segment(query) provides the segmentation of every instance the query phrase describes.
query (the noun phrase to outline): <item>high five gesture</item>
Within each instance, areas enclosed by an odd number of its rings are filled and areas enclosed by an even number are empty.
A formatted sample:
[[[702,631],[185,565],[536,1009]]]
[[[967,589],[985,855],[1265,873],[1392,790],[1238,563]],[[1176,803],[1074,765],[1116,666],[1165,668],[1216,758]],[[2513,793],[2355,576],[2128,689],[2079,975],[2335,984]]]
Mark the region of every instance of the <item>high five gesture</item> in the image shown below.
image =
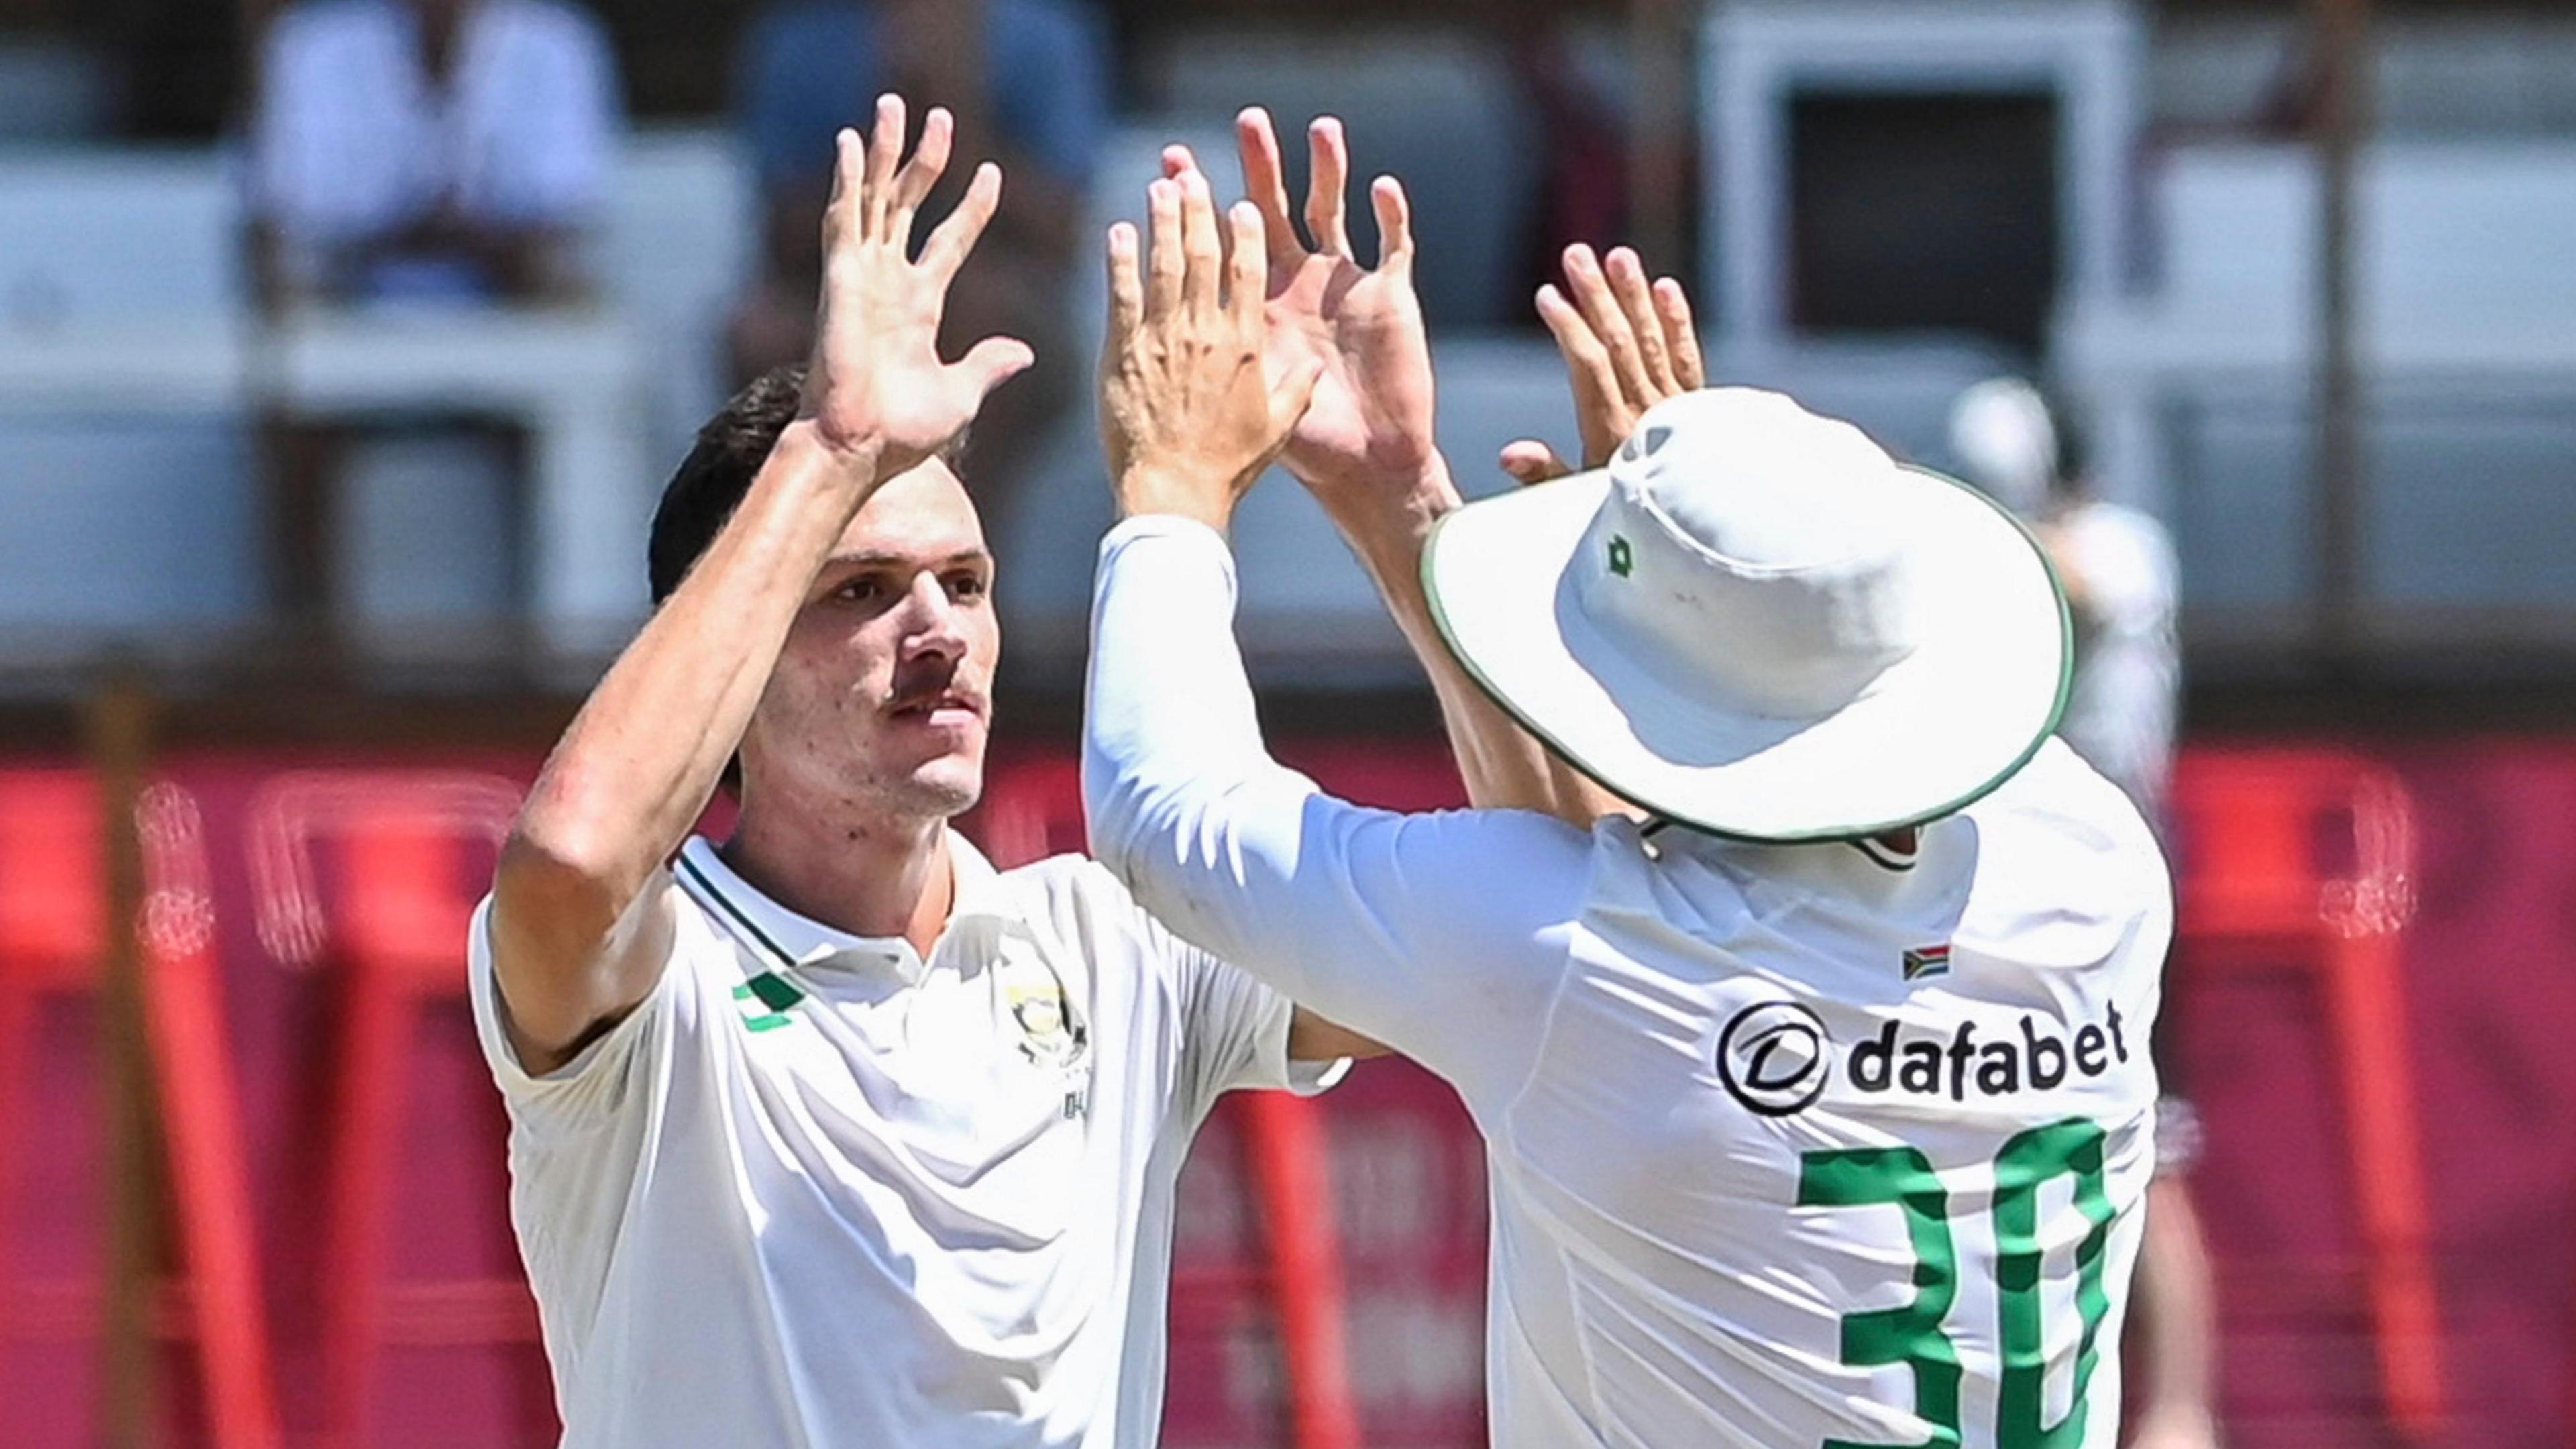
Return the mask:
[[[803,412],[826,447],[841,451],[865,446],[882,448],[877,467],[886,474],[903,471],[943,448],[970,424],[987,393],[1034,361],[1030,347],[1014,338],[985,338],[956,363],[941,362],[936,339],[952,282],[996,213],[1002,174],[992,163],[980,164],[956,210],[933,230],[916,261],[909,254],[918,211],[948,166],[954,139],[954,119],[944,108],[930,110],[915,154],[902,160],[907,111],[900,96],[880,97],[869,139],[845,129],[837,134],[834,182],[823,225],[825,264],[814,353],[807,373]]]
[[[1262,217],[1268,257],[1268,315],[1277,365],[1315,364],[1320,370],[1314,403],[1290,440],[1284,461],[1332,509],[1344,507],[1355,489],[1385,489],[1415,481],[1435,466],[1434,389],[1426,332],[1413,281],[1415,249],[1408,198],[1396,178],[1381,175],[1369,187],[1380,236],[1377,266],[1360,265],[1348,229],[1346,193],[1352,169],[1342,122],[1327,116],[1309,126],[1310,182],[1303,216],[1313,245],[1301,241],[1293,219],[1279,143],[1267,112],[1251,107],[1236,122],[1247,195]],[[1185,149],[1166,156],[1167,167],[1192,164]]]
[[[1123,515],[1172,512],[1224,530],[1236,502],[1285,446],[1315,393],[1322,364],[1309,355],[1275,369],[1264,359],[1267,330],[1263,315],[1264,221],[1256,207],[1239,203],[1230,213],[1231,258],[1224,246],[1206,176],[1190,168],[1150,187],[1151,250],[1141,259],[1136,230],[1122,222],[1109,233],[1111,315],[1101,381],[1101,425],[1114,489]]]
[[[1708,384],[1688,300],[1679,282],[1669,277],[1650,282],[1636,252],[1619,246],[1600,259],[1588,245],[1575,244],[1563,253],[1566,290],[1548,284],[1537,292],[1537,310],[1555,338],[1566,363],[1575,400],[1586,469],[1603,466],[1650,406]],[[1503,468],[1524,483],[1545,481],[1573,471],[1544,441],[1522,440],[1506,446],[1500,458]]]
[[[969,424],[989,391],[1033,361],[1024,342],[989,338],[956,363],[941,362],[935,342],[949,287],[999,202],[999,170],[982,166],[957,209],[932,232],[918,261],[907,254],[918,210],[948,163],[955,127],[944,109],[928,113],[917,154],[904,162],[905,106],[893,95],[879,100],[870,138],[840,132],[834,190],[823,225],[827,257],[817,341],[794,417],[767,444],[756,473],[712,542],[676,561],[685,576],[595,689],[534,787],[500,860],[493,920],[496,974],[508,1002],[513,1039],[527,1062],[553,1064],[650,995],[669,953],[671,910],[652,885],[710,798],[750,724],[802,609],[842,535],[885,483],[937,454]],[[738,464],[740,417],[788,400],[783,377],[750,387],[701,438],[663,507],[688,512],[692,482]]]

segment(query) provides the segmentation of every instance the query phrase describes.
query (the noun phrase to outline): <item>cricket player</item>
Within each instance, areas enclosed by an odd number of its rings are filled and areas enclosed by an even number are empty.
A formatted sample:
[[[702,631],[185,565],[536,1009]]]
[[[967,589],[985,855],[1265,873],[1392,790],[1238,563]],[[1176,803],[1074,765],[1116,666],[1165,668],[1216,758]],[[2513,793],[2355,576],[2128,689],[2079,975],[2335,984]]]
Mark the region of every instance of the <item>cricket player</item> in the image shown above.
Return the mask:
[[[2172,919],[2164,861],[2123,794],[2051,738],[2068,682],[2066,606],[2032,537],[1979,493],[1899,466],[1858,431],[1765,392],[1685,389],[1645,409],[1605,467],[1459,509],[1428,444],[1428,361],[1405,305],[1414,258],[1400,187],[1373,187],[1385,254],[1360,270],[1330,200],[1310,198],[1311,251],[1292,232],[1263,127],[1246,120],[1248,200],[1220,223],[1203,179],[1179,157],[1152,195],[1150,246],[1114,227],[1103,429],[1121,521],[1101,546],[1084,767],[1096,850],[1175,931],[1449,1079],[1486,1136],[1492,1169],[1489,1420],[1496,1445],[1859,1449],[1863,1446],[2106,1449],[2119,1423],[2117,1347],[2152,1159],[2156,1079],[2146,1051]],[[1269,759],[1233,637],[1232,508],[1281,452],[1356,541],[1393,603],[1407,546],[1419,559],[1419,613],[1453,660],[1433,671],[1464,759],[1503,762],[1470,787],[1546,808],[1402,816],[1341,803]],[[1577,303],[1610,306],[1583,359],[1629,377],[1677,381],[1678,288],[1648,286],[1631,256]],[[1531,737],[1627,806],[1583,828]],[[1351,472],[1301,468],[1298,453],[1334,421],[1375,443]],[[1289,315],[1308,279],[1329,299],[1363,298],[1373,327]]]
[[[656,614],[596,688],[546,766],[502,854],[492,895],[471,926],[472,994],[483,1046],[512,1113],[513,1218],[542,1319],[568,1445],[1137,1449],[1159,1431],[1174,1181],[1194,1130],[1220,1092],[1249,1085],[1315,1090],[1342,1057],[1374,1050],[1164,931],[1103,869],[1074,857],[998,873],[949,824],[979,793],[1000,639],[989,599],[994,566],[969,497],[943,459],[989,392],[1033,360],[1024,344],[993,338],[944,363],[934,349],[948,287],[998,204],[1000,173],[986,165],[913,259],[909,241],[954,143],[950,116],[934,109],[908,162],[902,102],[883,99],[869,141],[841,134],[815,354],[805,375],[764,379],[709,425],[665,495],[651,542]],[[723,845],[689,834],[721,779],[738,771],[739,821]]]
[[[1969,387],[1952,406],[1949,448],[1962,476],[2025,520],[2048,553],[2069,600],[2074,629],[2074,675],[2059,735],[2074,751],[2125,791],[2151,825],[2162,826],[2181,676],[2177,623],[2178,569],[2170,536],[2152,516],[2092,495],[2057,411],[2036,387],[2017,377],[1996,377]],[[2131,1449],[2212,1449],[2220,1440],[2216,1407],[2217,1285],[2190,1183],[2203,1134],[2197,1113],[2167,1072],[2159,1119],[2158,1164],[2136,1276],[2132,1367],[2139,1370]]]

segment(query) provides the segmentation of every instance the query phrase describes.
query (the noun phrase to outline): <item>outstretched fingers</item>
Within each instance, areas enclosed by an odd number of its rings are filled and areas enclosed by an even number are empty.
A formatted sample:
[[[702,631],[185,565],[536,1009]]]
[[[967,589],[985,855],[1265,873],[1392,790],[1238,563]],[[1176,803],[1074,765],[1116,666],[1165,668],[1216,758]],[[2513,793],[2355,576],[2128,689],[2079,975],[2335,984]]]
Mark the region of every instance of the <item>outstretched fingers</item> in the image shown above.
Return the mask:
[[[1555,285],[1543,285],[1535,296],[1538,313],[1555,340],[1578,389],[1617,395],[1617,383],[1609,353],[1583,315]]]
[[[1193,168],[1179,179],[1185,268],[1182,286],[1182,302],[1194,315],[1213,315],[1219,308],[1221,279],[1224,273],[1222,246],[1212,194],[1206,176]]]
[[[945,108],[935,107],[926,114],[921,141],[894,178],[888,239],[908,243],[913,217],[935,187],[951,159],[954,139],[954,116]]]
[[[1677,280],[1668,277],[1658,280],[1653,289],[1654,300],[1668,343],[1677,380],[1684,389],[1696,391],[1707,385],[1702,353],[1686,293]]]
[[[1409,277],[1413,264],[1415,247],[1409,201],[1401,183],[1391,176],[1380,176],[1372,183],[1371,198],[1380,234],[1379,270]]]
[[[1599,466],[1622,439],[1618,435],[1629,412],[1610,352],[1595,333],[1586,316],[1553,285],[1546,285],[1537,294],[1537,310],[1556,341],[1567,366],[1587,466]]]
[[[1266,221],[1258,205],[1248,200],[1237,202],[1227,213],[1231,233],[1226,308],[1242,335],[1258,342],[1264,334],[1263,308],[1266,295]]]
[[[1182,303],[1185,281],[1185,263],[1181,209],[1181,189],[1179,183],[1164,178],[1148,186],[1147,316],[1158,319],[1172,315]]]
[[[856,201],[862,190],[865,161],[864,148],[857,131],[845,127],[834,133],[835,156],[830,190],[824,212],[822,227],[822,243],[827,261],[835,254],[843,240],[856,235]]]
[[[1260,210],[1270,259],[1275,267],[1294,267],[1306,254],[1292,219],[1284,163],[1272,121],[1265,109],[1251,106],[1237,116],[1236,130],[1247,197]]]
[[[1625,246],[1615,248],[1607,255],[1605,268],[1615,301],[1637,344],[1647,390],[1634,399],[1641,403],[1652,403],[1681,391],[1669,353],[1665,330],[1652,298],[1648,277],[1637,253]]]
[[[922,251],[920,263],[942,289],[948,286],[970,255],[996,213],[1001,196],[1002,176],[999,166],[989,162],[980,164],[954,211],[935,228]]]
[[[1346,257],[1353,255],[1347,227],[1346,195],[1349,173],[1347,144],[1341,121],[1329,116],[1316,119],[1310,127],[1310,184],[1306,218],[1317,252]]]
[[[1107,254],[1110,311],[1107,344],[1110,356],[1119,356],[1145,319],[1145,295],[1139,255],[1139,237],[1133,225],[1121,221],[1108,229]]]
[[[1598,258],[1588,245],[1578,244],[1568,247],[1563,262],[1571,296],[1591,330],[1609,356],[1621,394],[1635,404],[1653,396],[1637,336],[1617,302]]]
[[[872,239],[887,236],[894,188],[892,184],[903,147],[906,124],[906,104],[899,95],[891,93],[880,96],[876,106],[873,131],[867,146],[864,180],[860,202],[863,234]]]

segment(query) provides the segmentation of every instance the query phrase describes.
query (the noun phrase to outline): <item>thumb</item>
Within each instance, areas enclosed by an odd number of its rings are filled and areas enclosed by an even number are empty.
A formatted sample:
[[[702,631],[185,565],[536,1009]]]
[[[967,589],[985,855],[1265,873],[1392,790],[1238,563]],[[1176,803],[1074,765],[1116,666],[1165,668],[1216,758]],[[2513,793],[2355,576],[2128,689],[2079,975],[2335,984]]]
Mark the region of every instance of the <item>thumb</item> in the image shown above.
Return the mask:
[[[1310,356],[1301,359],[1271,390],[1270,399],[1273,424],[1283,437],[1294,429],[1303,419],[1312,403],[1323,369],[1322,359]]]
[[[1001,384],[1031,366],[1035,360],[1034,351],[1028,344],[1015,338],[993,337],[978,342],[954,367],[974,381],[980,395],[988,395]]]
[[[1569,475],[1575,470],[1548,444],[1536,439],[1525,439],[1511,443],[1501,450],[1499,462],[1502,469],[1523,485],[1538,484]]]

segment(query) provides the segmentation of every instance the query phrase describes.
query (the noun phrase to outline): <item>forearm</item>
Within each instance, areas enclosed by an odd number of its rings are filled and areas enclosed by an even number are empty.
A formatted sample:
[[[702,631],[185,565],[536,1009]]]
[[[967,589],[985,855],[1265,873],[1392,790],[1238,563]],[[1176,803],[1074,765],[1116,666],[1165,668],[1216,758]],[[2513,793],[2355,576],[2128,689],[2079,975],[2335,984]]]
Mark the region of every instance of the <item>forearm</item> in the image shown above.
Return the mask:
[[[1199,521],[1176,516],[1131,518],[1104,540],[1095,595],[1090,672],[1085,711],[1084,796],[1092,839],[1099,858],[1175,931],[1221,957],[1249,967],[1267,945],[1231,867],[1243,863],[1238,837],[1293,836],[1300,803],[1314,788],[1272,762],[1261,739],[1254,702],[1232,634],[1233,579],[1222,541]]]
[[[1463,503],[1444,459],[1435,453],[1422,477],[1404,489],[1373,489],[1354,495],[1381,501],[1366,515],[1345,507],[1334,519],[1366,570],[1433,686],[1450,744],[1472,805],[1535,810],[1587,829],[1595,819],[1630,808],[1567,764],[1504,712],[1462,667],[1439,634],[1422,581],[1421,560],[1432,527]]]
[[[2203,1413],[2214,1408],[2216,1315],[2211,1267],[2188,1189],[2180,1179],[2160,1178],[2149,1189],[2148,1213],[2137,1278],[2137,1306],[2145,1357],[2142,1408],[2145,1413]]]
[[[692,571],[600,681],[550,758],[517,822],[512,848],[567,871],[597,893],[589,924],[603,936],[706,807],[766,685],[805,593],[849,520],[877,485],[873,456],[833,455],[801,424],[788,428],[736,512]]]
[[[1181,937],[1248,972],[1350,1035],[1310,1038],[1292,1054],[1369,1054],[1379,1042],[1412,1053],[1436,1070],[1462,1070],[1456,1047],[1473,1045],[1471,1068],[1510,1072],[1537,1020],[1536,995],[1550,989],[1562,946],[1549,933],[1578,913],[1590,843],[1558,822],[1513,811],[1400,816],[1335,801],[1267,755],[1232,630],[1233,588],[1224,546],[1217,535],[1172,523],[1123,527],[1104,544],[1094,609],[1083,784],[1096,852],[1152,914]]]

